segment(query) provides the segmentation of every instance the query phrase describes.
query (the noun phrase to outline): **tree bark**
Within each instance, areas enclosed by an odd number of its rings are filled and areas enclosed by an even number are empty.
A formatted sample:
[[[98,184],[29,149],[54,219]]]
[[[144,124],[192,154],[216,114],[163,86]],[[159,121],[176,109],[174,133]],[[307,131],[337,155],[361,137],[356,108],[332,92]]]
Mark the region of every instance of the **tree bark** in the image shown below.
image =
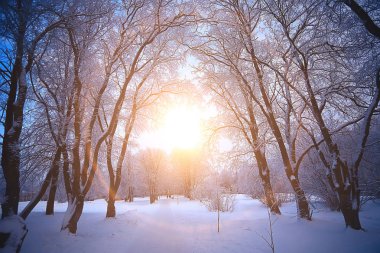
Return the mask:
[[[340,209],[343,215],[345,221],[346,227],[350,227],[356,230],[361,230],[362,228],[360,221],[359,212],[359,208],[353,208],[353,203],[350,194],[350,192],[346,191],[342,191],[344,192],[338,192]],[[357,197],[358,196],[360,194],[356,193]]]
[[[115,203],[115,198],[116,192],[115,194],[114,186],[110,184],[108,198],[107,209],[106,216],[107,218],[111,217],[115,217],[116,216]]]
[[[309,204],[304,191],[302,190],[298,177],[294,177],[293,175],[293,177],[289,179],[291,183],[292,188],[294,189],[297,205],[298,215],[299,217],[304,219],[311,220],[311,216],[309,206]]]
[[[67,231],[73,234],[77,233],[77,224],[80,218],[83,211],[84,202],[84,198],[81,194],[80,196],[74,198],[72,201],[68,202],[68,207],[64,217],[63,223],[61,229],[61,231]]]
[[[268,169],[267,174],[263,174],[261,170],[259,172],[261,180],[262,180],[263,187],[266,200],[266,203],[271,212],[277,214],[281,214],[281,212],[279,208],[278,203],[275,197],[270,180],[270,176],[269,171]]]
[[[339,187],[335,189],[337,193],[339,201],[339,207],[341,211],[345,221],[346,227],[350,227],[356,230],[361,230],[362,228],[360,221],[359,213],[360,205],[360,190],[358,184],[358,177],[352,169],[350,174],[349,171],[349,167],[344,163],[340,163],[338,166],[338,173],[342,173],[342,175],[345,175],[345,183],[341,182],[339,183]]]

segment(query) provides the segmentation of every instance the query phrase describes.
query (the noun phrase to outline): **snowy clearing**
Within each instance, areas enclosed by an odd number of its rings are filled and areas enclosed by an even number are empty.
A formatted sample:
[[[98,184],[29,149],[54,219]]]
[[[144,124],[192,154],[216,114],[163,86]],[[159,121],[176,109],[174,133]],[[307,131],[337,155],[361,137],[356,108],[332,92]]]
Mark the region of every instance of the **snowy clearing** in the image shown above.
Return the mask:
[[[26,222],[29,230],[21,252],[25,253],[60,252],[110,252],[158,252],[162,253],[173,252],[215,252],[219,253],[228,252],[272,252],[260,236],[268,236],[268,217],[266,209],[258,200],[254,200],[240,194],[236,199],[235,210],[231,213],[221,213],[220,233],[217,233],[217,213],[208,211],[199,201],[190,201],[182,197],[171,199],[161,199],[156,203],[150,206],[148,198],[137,198],[132,204],[121,201],[116,202],[117,218],[105,219],[106,203],[103,199],[85,203],[83,215],[79,222],[77,235],[73,236],[59,230],[67,203],[56,203],[56,215],[47,217],[44,213],[46,202],[40,202]],[[297,219],[294,203],[284,204],[281,208],[283,215],[272,218],[276,220],[273,230],[274,234],[275,252],[369,252],[380,252],[380,203],[369,202],[361,213],[362,223],[367,232],[345,229],[343,218],[340,213],[323,210],[314,210],[312,222]],[[28,202],[22,202],[21,209]]]

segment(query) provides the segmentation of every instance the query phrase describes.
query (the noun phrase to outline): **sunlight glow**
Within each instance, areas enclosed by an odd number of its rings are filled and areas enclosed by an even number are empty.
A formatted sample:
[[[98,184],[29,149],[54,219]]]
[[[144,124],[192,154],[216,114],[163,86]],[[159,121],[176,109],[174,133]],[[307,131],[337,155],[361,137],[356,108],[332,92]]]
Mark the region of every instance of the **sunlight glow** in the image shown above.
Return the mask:
[[[162,135],[166,141],[166,145],[171,149],[176,148],[192,148],[196,147],[199,143],[201,138],[201,120],[200,113],[198,109],[189,107],[182,106],[170,110],[167,114],[165,118],[164,124],[162,130]]]
[[[167,111],[162,119],[161,124],[156,131],[144,134],[141,139],[140,143],[143,148],[150,147],[160,148],[170,153],[174,148],[189,149],[197,148],[200,145],[202,137],[201,122],[202,124],[202,115],[199,109],[196,107],[181,105],[168,109]]]

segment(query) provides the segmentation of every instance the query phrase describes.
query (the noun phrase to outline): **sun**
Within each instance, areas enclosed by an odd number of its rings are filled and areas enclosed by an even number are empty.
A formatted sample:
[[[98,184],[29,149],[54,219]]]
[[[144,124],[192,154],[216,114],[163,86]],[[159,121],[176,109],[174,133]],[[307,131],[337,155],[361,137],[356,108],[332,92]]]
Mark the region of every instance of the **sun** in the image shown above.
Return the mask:
[[[207,110],[200,110],[198,106],[185,104],[173,104],[169,107],[167,107],[159,114],[161,115],[157,120],[156,128],[149,131],[143,132],[139,138],[139,145],[142,149],[149,148],[158,148],[170,153],[175,149],[195,149],[200,148],[203,140],[204,131],[203,130],[203,122],[206,118]]]
[[[200,144],[201,138],[201,114],[198,108],[189,106],[178,106],[168,110],[164,118],[163,125],[161,131],[163,142],[167,149],[171,150],[176,148],[189,149],[194,148]]]

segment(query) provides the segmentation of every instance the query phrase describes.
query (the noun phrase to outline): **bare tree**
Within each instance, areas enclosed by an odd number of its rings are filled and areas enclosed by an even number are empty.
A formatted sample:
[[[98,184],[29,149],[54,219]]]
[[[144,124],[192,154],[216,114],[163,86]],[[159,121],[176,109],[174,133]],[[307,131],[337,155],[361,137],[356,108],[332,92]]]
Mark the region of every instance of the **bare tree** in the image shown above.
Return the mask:
[[[290,57],[303,79],[303,89],[295,85],[290,85],[303,99],[308,107],[318,127],[326,149],[323,150],[311,126],[304,128],[309,134],[327,171],[328,183],[337,194],[346,225],[354,229],[361,229],[359,214],[360,193],[358,177],[358,170],[364,153],[364,149],[368,138],[372,118],[378,105],[379,99],[379,67],[369,67],[370,62],[379,60],[375,58],[369,61],[368,53],[375,49],[364,50],[368,47],[366,41],[361,41],[358,46],[347,46],[353,38],[344,35],[340,27],[331,19],[330,10],[320,1],[305,2],[301,1],[289,1],[284,4],[279,1],[265,1],[268,11],[279,25],[283,37],[292,53]],[[353,159],[345,159],[342,148],[338,144],[333,135],[343,129],[361,121],[361,125],[358,136],[358,150],[351,154]],[[352,77],[352,73],[358,72],[359,66],[364,66],[361,64],[367,65],[367,70],[375,69],[376,77],[364,79],[375,84],[373,89],[367,84],[358,84],[362,82]],[[340,113],[341,125],[335,126],[330,126],[327,111],[334,109],[337,117]],[[363,90],[372,89],[371,95],[364,95]],[[351,29],[352,34],[358,33],[353,25]],[[346,114],[347,110],[351,110],[351,118]],[[356,62],[355,66],[350,63],[349,59]],[[353,0],[346,3],[354,4]],[[323,68],[330,65],[330,69]],[[290,6],[298,8],[287,8]],[[345,72],[346,78],[342,76]],[[334,33],[334,37],[329,35]],[[353,91],[350,87],[355,87]],[[323,82],[319,81],[324,78]]]
[[[8,87],[7,96],[7,102],[5,111],[4,132],[2,144],[2,156],[1,163],[6,184],[5,199],[2,205],[2,219],[14,219],[12,217],[18,214],[19,193],[20,139],[23,123],[23,111],[27,94],[28,82],[27,75],[31,70],[35,55],[38,50],[38,45],[50,31],[62,24],[62,20],[54,14],[44,18],[42,14],[47,13],[48,9],[43,3],[27,1],[17,1],[15,2],[7,2],[1,5],[3,15],[2,28],[3,36],[7,37],[12,46],[13,58],[10,65],[3,64],[6,79],[4,80]],[[23,232],[11,247],[18,251],[20,250],[24,236],[26,235],[26,228],[24,224],[22,230]],[[30,32],[32,33],[29,37]]]
[[[151,204],[158,200],[159,192],[159,185],[160,177],[164,176],[163,173],[166,165],[167,166],[168,161],[167,156],[164,151],[160,149],[148,148],[149,149],[142,150],[139,155],[140,164],[142,168],[145,172],[146,182],[148,186],[150,201]]]
[[[203,50],[204,53],[218,64],[224,66],[228,71],[234,75],[237,82],[238,88],[246,97],[247,102],[254,104],[257,109],[255,113],[251,113],[250,118],[252,128],[254,128],[253,115],[257,120],[259,114],[263,117],[272,133],[284,165],[285,173],[296,195],[299,214],[300,218],[311,219],[309,207],[305,194],[301,187],[298,177],[298,172],[302,161],[305,155],[310,149],[307,149],[297,157],[295,155],[295,145],[297,134],[290,132],[290,121],[286,126],[283,132],[278,119],[279,115],[275,106],[279,98],[278,88],[279,84],[272,70],[265,68],[257,52],[267,50],[257,38],[258,28],[263,19],[261,10],[258,2],[254,2],[250,3],[237,1],[215,1],[215,22],[210,24],[212,28],[211,32],[204,36],[209,40],[202,45],[203,47],[209,43],[208,51]],[[290,109],[286,116],[289,117]],[[216,25],[217,20],[220,26]],[[225,30],[226,25],[229,29]],[[287,142],[289,139],[290,145]]]
[[[74,57],[74,98],[73,102],[74,112],[74,142],[72,150],[72,179],[66,177],[64,181],[72,183],[69,192],[69,204],[61,230],[67,230],[72,233],[76,233],[78,221],[83,211],[84,198],[90,189],[93,179],[98,168],[99,151],[106,139],[114,134],[118,125],[119,117],[128,87],[134,80],[139,72],[151,63],[145,52],[166,33],[170,32],[171,28],[180,27],[186,23],[191,13],[185,13],[181,6],[177,8],[175,13],[168,12],[168,8],[175,7],[176,3],[172,2],[160,1],[150,4],[137,1],[133,1],[120,5],[120,17],[116,17],[115,24],[117,24],[115,36],[109,37],[114,41],[113,48],[104,45],[105,62],[103,79],[97,91],[92,93],[93,100],[89,103],[82,96],[88,91],[84,85],[83,75],[86,51],[91,49],[90,45],[82,45],[81,40],[82,36],[77,25],[69,24],[67,28]],[[118,98],[113,107],[111,118],[99,138],[96,134],[95,128],[99,113],[106,89],[111,87],[111,84],[118,85],[113,82],[112,78],[118,78],[117,71],[121,65],[129,71],[123,77]],[[97,26],[96,22],[85,24],[85,31],[91,30],[91,26]],[[81,159],[81,147],[83,147],[83,159]],[[124,51],[127,57],[123,58]],[[85,119],[86,125],[82,126]]]
[[[257,117],[254,112],[254,101],[249,98],[249,94],[247,94],[245,89],[238,89],[239,96],[234,93],[234,87],[242,87],[238,80],[230,80],[222,81],[227,77],[211,73],[207,73],[208,80],[207,83],[211,86],[211,90],[221,98],[225,104],[226,109],[232,112],[233,121],[237,122],[239,124],[228,124],[224,127],[236,128],[240,131],[248,145],[249,145],[256,160],[258,170],[261,180],[266,200],[266,203],[272,212],[279,214],[281,213],[275,198],[270,179],[270,171],[265,152],[266,141],[265,138],[265,133],[259,133],[259,129],[264,127],[262,122],[258,122]]]

